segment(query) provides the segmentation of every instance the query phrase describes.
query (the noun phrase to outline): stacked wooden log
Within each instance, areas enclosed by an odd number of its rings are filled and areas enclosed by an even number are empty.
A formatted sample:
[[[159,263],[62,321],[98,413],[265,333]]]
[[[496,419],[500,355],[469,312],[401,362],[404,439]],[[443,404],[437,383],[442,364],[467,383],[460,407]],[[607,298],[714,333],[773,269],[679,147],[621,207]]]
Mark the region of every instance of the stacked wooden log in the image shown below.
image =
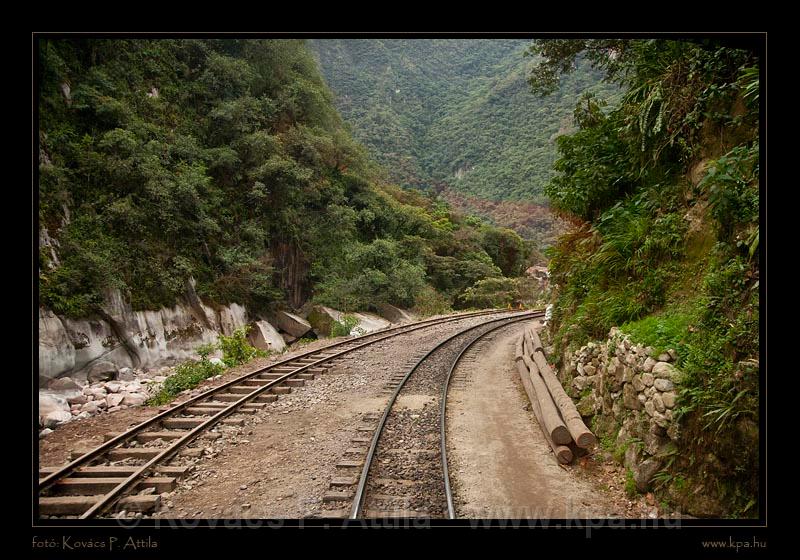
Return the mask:
[[[564,464],[570,463],[576,454],[580,454],[596,443],[596,438],[586,426],[572,401],[566,393],[546,360],[542,343],[534,328],[529,326],[520,337],[516,344],[515,359],[517,368],[532,405],[532,409],[542,430],[558,461]]]

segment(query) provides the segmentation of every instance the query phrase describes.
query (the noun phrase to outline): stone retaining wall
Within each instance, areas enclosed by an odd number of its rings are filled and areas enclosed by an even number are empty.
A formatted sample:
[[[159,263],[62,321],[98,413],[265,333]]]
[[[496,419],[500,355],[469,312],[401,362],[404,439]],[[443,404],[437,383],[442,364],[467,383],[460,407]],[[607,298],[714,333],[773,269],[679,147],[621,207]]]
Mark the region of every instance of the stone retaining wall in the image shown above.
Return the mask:
[[[635,344],[617,328],[613,328],[605,342],[599,344],[591,342],[565,358],[559,377],[565,389],[576,402],[578,410],[607,449],[630,470],[633,481],[640,492],[651,490],[654,475],[664,467],[670,456],[678,452],[680,441],[679,425],[675,418],[679,389],[683,375],[673,364],[677,354],[672,350],[657,355],[652,348]]]

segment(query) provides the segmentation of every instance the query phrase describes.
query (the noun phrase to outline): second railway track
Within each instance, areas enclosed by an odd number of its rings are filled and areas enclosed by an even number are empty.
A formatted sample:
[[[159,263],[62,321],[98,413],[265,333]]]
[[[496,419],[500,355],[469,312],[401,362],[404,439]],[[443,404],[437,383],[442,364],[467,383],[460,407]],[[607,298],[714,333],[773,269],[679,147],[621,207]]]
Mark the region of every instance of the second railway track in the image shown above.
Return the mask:
[[[289,392],[322,373],[347,354],[399,335],[450,322],[495,315],[510,316],[508,312],[482,311],[409,324],[347,340],[270,365],[234,379],[169,408],[123,433],[114,435],[102,445],[61,467],[40,468],[39,493],[39,515],[77,517],[84,519],[102,516],[112,508],[149,513],[158,506],[158,494],[172,489],[177,478],[185,473],[186,468],[168,464],[186,445],[219,423],[242,423],[233,414],[254,413],[276,399],[279,394]]]
[[[468,349],[497,330],[516,322],[540,316],[541,312],[535,311],[496,319],[464,329],[442,341],[413,364],[405,375],[394,377],[394,389],[382,416],[365,419],[377,422],[377,426],[360,426],[348,452],[351,456],[338,465],[343,471],[331,483],[332,489],[325,499],[329,508],[327,516],[357,518],[402,517],[454,518],[447,471],[444,422],[447,385],[454,369]]]

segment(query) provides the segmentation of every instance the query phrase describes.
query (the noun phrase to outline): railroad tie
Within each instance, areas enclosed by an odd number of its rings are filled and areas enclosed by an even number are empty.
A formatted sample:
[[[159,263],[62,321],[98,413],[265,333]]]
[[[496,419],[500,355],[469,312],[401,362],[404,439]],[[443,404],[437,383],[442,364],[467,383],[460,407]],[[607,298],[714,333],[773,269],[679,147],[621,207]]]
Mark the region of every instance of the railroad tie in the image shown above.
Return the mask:
[[[39,498],[39,514],[44,515],[79,515],[83,514],[102,499],[104,495],[94,496],[48,496]],[[119,500],[118,509],[135,512],[148,513],[155,511],[160,503],[160,494],[139,496],[137,495],[125,497]]]
[[[323,496],[323,502],[327,503],[343,501],[349,501],[353,499],[354,493],[351,491],[327,491]]]
[[[53,494],[62,495],[80,495],[85,496],[89,495],[106,494],[120,484],[125,481],[125,478],[117,477],[68,477],[57,481],[52,487]],[[162,477],[146,477],[139,482],[136,487],[136,491],[154,487],[156,494],[173,491],[177,480],[173,477]]]
[[[118,466],[105,465],[101,466],[91,466],[81,467],[72,472],[70,477],[103,478],[123,477],[125,478],[134,474],[137,468],[132,466]],[[188,466],[178,466],[158,465],[153,469],[158,473],[163,476],[173,477],[177,479],[181,479],[189,473],[192,467]],[[39,469],[39,477],[44,477],[56,471],[61,467],[43,467]]]

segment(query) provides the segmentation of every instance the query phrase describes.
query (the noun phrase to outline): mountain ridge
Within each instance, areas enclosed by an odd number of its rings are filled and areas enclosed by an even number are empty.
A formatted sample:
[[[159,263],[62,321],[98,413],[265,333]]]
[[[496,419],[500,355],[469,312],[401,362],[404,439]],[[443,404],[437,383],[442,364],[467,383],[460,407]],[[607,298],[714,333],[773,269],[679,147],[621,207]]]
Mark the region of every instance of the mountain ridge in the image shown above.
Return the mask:
[[[580,93],[590,90],[603,96],[614,93],[615,87],[600,83],[596,72],[582,61],[554,96],[542,99],[530,93],[527,78],[534,59],[523,55],[530,42],[523,39],[472,39],[358,40],[318,39],[309,42],[318,59],[323,76],[334,94],[334,103],[356,138],[367,147],[371,155],[389,170],[389,177],[404,187],[438,191],[449,203],[459,199],[482,199],[495,202],[516,201],[548,207],[543,188],[552,176],[552,165],[556,158],[555,137],[572,129],[572,112]],[[543,222],[535,216],[526,223],[513,220],[516,231],[541,243],[552,240],[560,229],[552,218]],[[488,212],[483,204],[462,205],[463,209],[486,217],[500,226],[513,227],[505,212]]]

